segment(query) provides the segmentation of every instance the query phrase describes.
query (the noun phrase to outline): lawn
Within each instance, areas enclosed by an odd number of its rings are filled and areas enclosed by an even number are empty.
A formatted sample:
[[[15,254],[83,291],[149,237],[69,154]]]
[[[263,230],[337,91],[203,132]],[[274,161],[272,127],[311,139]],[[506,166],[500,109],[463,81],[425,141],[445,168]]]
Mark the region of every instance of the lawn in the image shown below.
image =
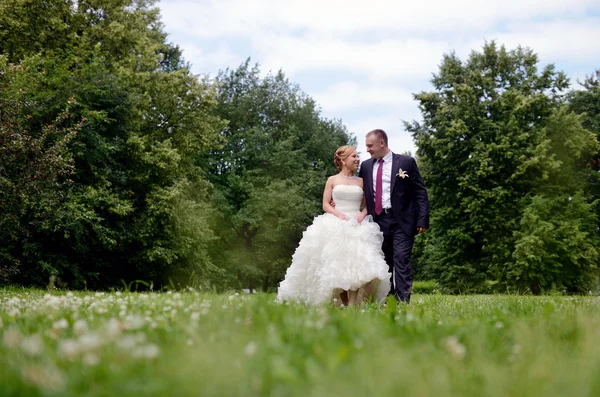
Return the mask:
[[[310,307],[276,303],[272,294],[245,295],[200,293],[195,291],[158,293],[106,293],[0,289],[0,396],[68,395],[113,396],[129,395],[210,396],[370,396],[387,395],[412,396],[600,396],[600,297],[467,296],[414,295],[410,305],[379,307],[373,305],[359,308]]]

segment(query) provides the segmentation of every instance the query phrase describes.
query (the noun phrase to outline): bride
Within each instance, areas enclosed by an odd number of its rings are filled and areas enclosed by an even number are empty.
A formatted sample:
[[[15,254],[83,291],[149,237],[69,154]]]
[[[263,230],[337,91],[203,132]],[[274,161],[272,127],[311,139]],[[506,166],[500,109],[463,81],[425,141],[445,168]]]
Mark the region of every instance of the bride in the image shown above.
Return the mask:
[[[280,284],[277,299],[281,301],[294,300],[314,304],[329,302],[353,306],[368,300],[382,301],[387,295],[390,288],[390,274],[381,249],[383,237],[379,227],[367,213],[363,191],[363,179],[353,175],[359,166],[359,158],[354,146],[342,146],[336,150],[333,161],[340,172],[327,180],[323,195],[323,209],[326,213],[316,217],[306,230],[292,258],[292,264],[287,270],[285,278]],[[333,198],[335,208],[330,204]]]

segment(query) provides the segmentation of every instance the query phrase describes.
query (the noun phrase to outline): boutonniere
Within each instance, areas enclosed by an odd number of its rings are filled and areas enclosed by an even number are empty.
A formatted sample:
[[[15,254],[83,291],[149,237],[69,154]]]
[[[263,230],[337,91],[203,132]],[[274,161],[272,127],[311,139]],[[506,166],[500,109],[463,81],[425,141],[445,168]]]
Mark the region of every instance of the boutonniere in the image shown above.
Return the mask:
[[[409,177],[407,173],[400,168],[398,174],[395,176],[401,177],[403,179]]]

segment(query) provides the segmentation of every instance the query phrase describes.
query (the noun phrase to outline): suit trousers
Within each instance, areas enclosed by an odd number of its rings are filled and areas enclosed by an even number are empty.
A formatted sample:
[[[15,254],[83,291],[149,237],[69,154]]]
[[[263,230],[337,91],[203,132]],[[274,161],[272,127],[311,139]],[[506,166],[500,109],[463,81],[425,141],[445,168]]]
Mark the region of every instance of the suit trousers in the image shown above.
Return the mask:
[[[391,289],[390,294],[394,295],[396,299],[402,302],[409,303],[412,287],[413,277],[411,263],[410,261],[414,242],[414,236],[407,235],[400,226],[391,212],[378,215],[374,215],[374,221],[379,225],[384,237],[384,241],[382,247],[386,262],[390,269],[391,275]]]

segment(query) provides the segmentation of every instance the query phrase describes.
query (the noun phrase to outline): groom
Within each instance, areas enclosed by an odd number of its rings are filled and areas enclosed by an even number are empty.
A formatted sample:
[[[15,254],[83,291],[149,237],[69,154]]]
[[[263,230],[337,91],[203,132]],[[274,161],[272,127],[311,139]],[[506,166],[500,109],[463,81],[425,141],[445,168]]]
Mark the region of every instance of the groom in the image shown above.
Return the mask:
[[[388,136],[382,129],[376,129],[366,134],[366,146],[371,158],[362,163],[359,174],[363,179],[368,214],[372,215],[375,221],[379,225],[384,237],[382,248],[391,273],[392,294],[400,301],[409,303],[412,286],[412,270],[410,260],[415,236],[426,231],[429,226],[429,207],[428,196],[421,176],[414,158],[392,153],[388,147]]]

